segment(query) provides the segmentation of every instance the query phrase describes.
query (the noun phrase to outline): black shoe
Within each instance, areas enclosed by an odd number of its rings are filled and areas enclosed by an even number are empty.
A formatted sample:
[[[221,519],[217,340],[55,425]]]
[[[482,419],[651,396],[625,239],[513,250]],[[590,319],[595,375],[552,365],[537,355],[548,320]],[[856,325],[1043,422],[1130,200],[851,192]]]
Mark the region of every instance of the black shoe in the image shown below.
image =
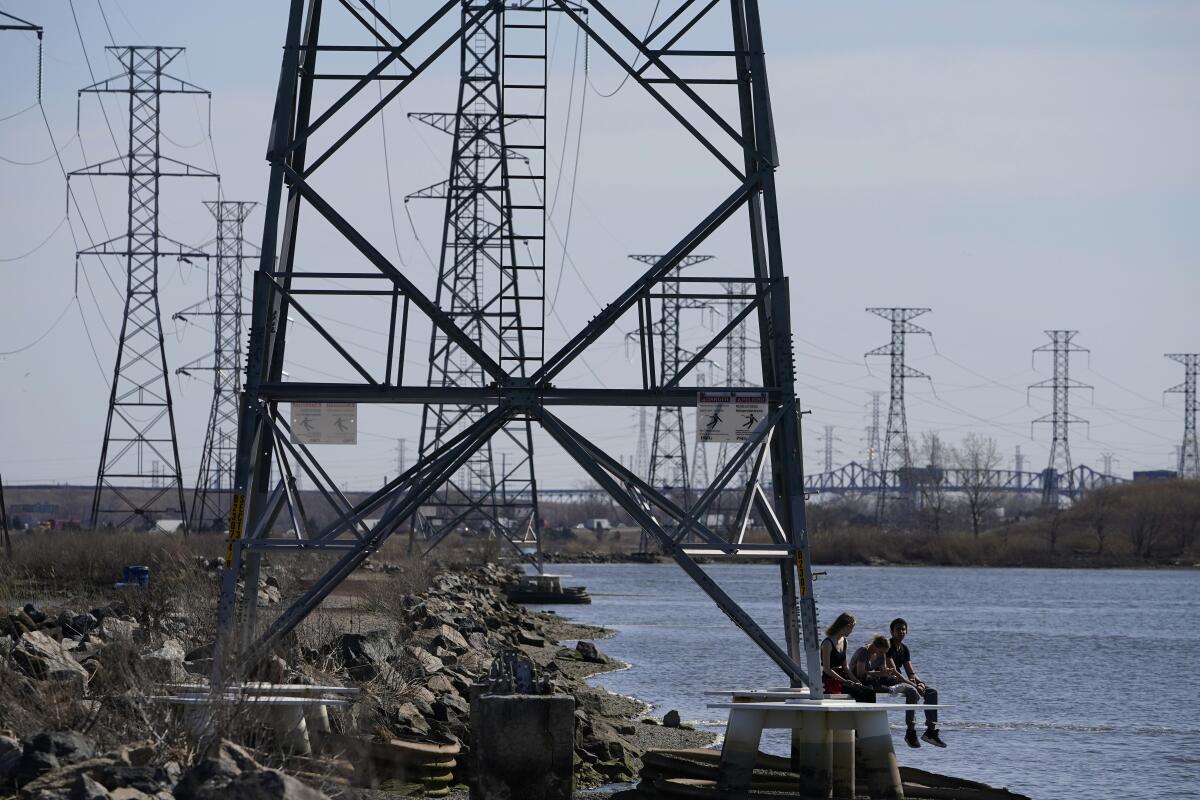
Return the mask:
[[[940,738],[939,731],[930,727],[921,737],[921,739],[937,747],[944,748],[948,745]]]
[[[917,736],[915,728],[908,728],[905,735],[904,740],[909,747],[914,748],[918,748],[921,746]]]

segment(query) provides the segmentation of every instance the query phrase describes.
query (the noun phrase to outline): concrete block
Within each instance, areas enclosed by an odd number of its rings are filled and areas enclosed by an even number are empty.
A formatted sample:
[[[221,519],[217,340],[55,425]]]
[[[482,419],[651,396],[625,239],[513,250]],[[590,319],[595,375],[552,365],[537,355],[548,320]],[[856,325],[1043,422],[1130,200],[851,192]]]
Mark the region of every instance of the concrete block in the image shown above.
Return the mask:
[[[470,800],[571,800],[574,786],[573,766],[575,709],[574,697],[567,695],[484,694],[480,687],[473,687],[471,701]]]

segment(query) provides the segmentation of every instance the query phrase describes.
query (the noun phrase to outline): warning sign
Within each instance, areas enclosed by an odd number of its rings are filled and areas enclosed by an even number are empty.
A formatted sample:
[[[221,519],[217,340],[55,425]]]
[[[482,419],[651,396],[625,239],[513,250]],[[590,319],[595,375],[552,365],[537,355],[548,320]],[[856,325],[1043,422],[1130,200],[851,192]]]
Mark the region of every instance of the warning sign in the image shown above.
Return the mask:
[[[733,397],[733,413],[736,420],[735,441],[742,442],[752,439],[766,424],[768,413],[767,392],[734,392]]]
[[[291,439],[293,443],[309,445],[318,444],[357,445],[357,403],[328,403],[294,402],[291,405]]]
[[[697,396],[696,417],[696,436],[698,442],[732,443],[738,441],[734,409],[734,396],[730,393],[700,391]]]

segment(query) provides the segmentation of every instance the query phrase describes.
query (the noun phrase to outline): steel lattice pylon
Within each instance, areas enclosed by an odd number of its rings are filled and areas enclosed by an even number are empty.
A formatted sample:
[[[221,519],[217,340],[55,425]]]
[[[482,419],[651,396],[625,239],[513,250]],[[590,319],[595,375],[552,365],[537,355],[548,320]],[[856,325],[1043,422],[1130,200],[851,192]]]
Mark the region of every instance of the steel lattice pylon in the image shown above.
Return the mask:
[[[648,316],[654,304],[647,304],[645,317],[632,335],[645,342],[652,337],[659,343],[657,360],[652,353],[648,367],[664,382],[672,380],[694,354],[684,349],[680,339],[680,317],[683,309],[701,309],[706,307],[706,302],[685,297],[681,291],[680,279],[683,269],[712,260],[712,255],[690,255],[683,259],[672,272],[671,279],[662,282],[658,319]],[[688,465],[687,440],[683,409],[677,406],[661,406],[656,409],[650,441],[650,454],[646,478],[650,484],[669,494],[676,494],[686,506],[691,497],[691,472]],[[658,262],[663,256],[649,255],[629,255],[636,262],[652,265]]]
[[[238,400],[244,366],[242,357],[244,304],[243,273],[247,247],[256,252],[258,248],[244,240],[244,222],[258,203],[243,201],[211,201],[204,204],[216,220],[214,284],[208,300],[174,315],[185,320],[193,316],[211,317],[214,335],[214,347],[210,362],[206,356],[176,370],[186,375],[200,371],[211,371],[213,375],[213,395],[199,471],[195,486],[188,524],[190,530],[226,530],[233,485],[237,435]]]
[[[1057,503],[1059,494],[1074,495],[1076,488],[1069,442],[1069,425],[1089,422],[1069,412],[1069,398],[1071,389],[1091,389],[1092,387],[1070,377],[1070,354],[1074,352],[1089,352],[1072,341],[1079,331],[1065,330],[1046,330],[1050,342],[1033,349],[1034,359],[1039,352],[1050,352],[1053,360],[1053,377],[1030,385],[1029,389],[1052,389],[1052,411],[1032,421],[1031,425],[1048,423],[1052,426],[1048,465],[1043,475],[1043,504]],[[1060,484],[1063,479],[1068,483],[1065,487]]]
[[[544,199],[546,12],[542,5],[465,0],[462,4],[461,70],[457,113],[415,113],[410,117],[453,136],[449,179],[406,197],[444,200],[446,206],[436,301],[477,345],[497,354],[498,363],[522,377],[540,365],[543,356],[545,232]],[[505,424],[502,436],[480,448],[436,495],[418,519],[429,552],[455,530],[499,536],[541,571],[541,522],[538,508],[531,422],[526,417]],[[489,379],[485,371],[445,333],[431,325],[428,386],[483,388]],[[486,406],[437,403],[423,406],[419,453],[427,456],[486,414]],[[514,60],[537,64],[518,82]],[[521,30],[520,46],[511,46],[509,32]],[[512,174],[517,166],[524,166],[523,174]]]
[[[880,457],[881,445],[880,437],[881,403],[882,391],[871,391],[872,398],[870,405],[870,421],[865,432],[865,439],[867,447],[867,470],[874,471],[876,458]]]
[[[891,343],[866,352],[866,357],[877,356],[890,356],[890,398],[887,425],[879,461],[881,479],[877,505],[877,517],[882,520],[885,513],[888,490],[886,479],[889,470],[909,470],[912,466],[911,446],[908,434],[905,404],[905,381],[910,378],[930,378],[927,374],[908,366],[905,360],[905,343],[907,334],[931,334],[910,320],[929,312],[930,308],[868,308],[867,311],[888,320],[891,324]]]
[[[1184,365],[1185,377],[1183,382],[1167,390],[1166,393],[1184,393],[1184,426],[1182,442],[1179,447],[1178,472],[1180,477],[1186,479],[1200,479],[1200,443],[1198,443],[1196,422],[1197,412],[1197,376],[1200,371],[1200,354],[1166,354],[1166,357]]]
[[[721,319],[726,322],[738,320],[725,342],[725,381],[728,386],[738,387],[747,385],[746,366],[747,338],[747,327],[744,314],[748,303],[744,287],[734,283],[727,283],[722,288],[725,295]],[[723,443],[718,447],[715,469],[722,469],[730,457],[733,450],[727,443]],[[735,479],[736,484],[743,486],[749,481],[749,467],[743,467]],[[717,304],[714,309],[721,307]]]
[[[617,287],[600,311],[548,354],[527,352],[516,361],[510,349],[482,347],[465,326],[414,279],[414,268],[400,269],[346,215],[327,166],[354,135],[499,7],[498,3],[403,3],[405,22],[387,17],[369,0],[345,4],[292,0],[268,157],[271,169],[261,258],[256,276],[227,563],[222,585],[214,677],[220,682],[234,653],[239,674],[256,663],[484,448],[511,424],[531,420],[630,515],[792,682],[821,695],[819,643],[806,524],[800,422],[793,367],[791,314],[780,239],[775,173],[778,163],[757,0],[680,1],[656,28],[640,38],[604,0],[547,0],[544,7],[577,27],[648,99],[675,121],[727,181],[720,197],[628,286]],[[769,410],[707,486],[686,507],[628,469],[600,443],[567,421],[566,413],[611,415],[626,407],[692,407],[697,403],[696,369],[747,318],[755,319],[762,372],[760,391]],[[310,447],[291,441],[279,405],[298,401],[485,407],[485,412],[425,453],[405,471],[360,502],[345,499]],[[642,315],[676,282],[688,284],[693,297],[715,294],[726,282],[741,285],[747,303],[742,315],[714,334],[668,379],[650,355],[661,350],[653,335],[642,337],[640,382],[631,376],[616,388],[579,385],[568,371],[595,343]],[[351,279],[356,293],[399,298],[405,310],[428,321],[487,377],[479,386],[438,386],[404,381],[394,368],[392,354],[403,349],[410,314],[390,315],[386,365],[367,362],[317,323],[307,308],[322,296],[343,296]],[[777,642],[696,561],[700,558],[764,560],[778,567],[782,630]],[[260,631],[255,592],[238,594],[239,579],[255,586],[263,552],[324,553],[327,565],[304,594]],[[702,521],[733,476],[752,460],[754,478],[769,470],[770,493],[756,480],[744,495],[764,519],[770,544],[752,544],[717,533]],[[272,480],[273,462],[282,455],[295,464],[336,509],[336,519],[289,536],[275,530],[274,522],[289,503],[286,480]],[[284,380],[291,313],[303,316],[354,376],[334,381]],[[677,276],[677,268],[716,232],[741,234],[749,252],[738,272],[707,277]],[[300,227],[319,221],[353,251],[342,271],[306,271]],[[318,60],[335,60],[347,53],[371,53],[380,59],[368,70],[318,69]],[[727,77],[680,77],[675,67],[703,55]],[[380,102],[353,106],[376,81],[384,81]],[[345,91],[313,92],[322,77],[349,83]],[[726,93],[727,102],[714,106],[697,91]],[[532,164],[531,177],[544,176],[543,164]],[[323,17],[335,14],[339,24],[322,26]],[[321,38],[323,26],[339,36]]]
[[[159,191],[161,177],[218,177],[213,173],[161,155],[159,106],[163,94],[210,94],[205,90],[163,72],[183,51],[183,47],[108,47],[126,72],[79,90],[83,93],[129,94],[128,148],[126,154],[74,172],[70,176],[120,176],[128,180],[128,225],[126,234],[80,252],[76,255],[117,256],[125,259],[127,280],[123,315],[91,515],[92,526],[108,521],[122,527],[140,516],[146,525],[167,514],[187,518],[171,393],[164,347],[158,291],[158,259],[164,255],[203,258],[207,255],[161,234],[159,227]],[[127,491],[128,486],[147,486],[155,490],[146,500]]]

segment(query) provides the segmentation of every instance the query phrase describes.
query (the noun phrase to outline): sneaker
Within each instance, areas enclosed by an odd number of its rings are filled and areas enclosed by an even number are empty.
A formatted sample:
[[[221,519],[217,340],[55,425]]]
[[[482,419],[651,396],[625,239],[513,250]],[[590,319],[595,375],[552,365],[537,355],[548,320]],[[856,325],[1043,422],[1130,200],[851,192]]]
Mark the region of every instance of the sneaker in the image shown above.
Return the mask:
[[[908,728],[904,738],[904,740],[909,747],[914,748],[918,748],[921,746],[917,736],[915,728]],[[928,732],[925,736],[929,736]]]
[[[943,740],[940,737],[938,730],[934,729],[927,729],[925,733],[921,736],[921,739],[937,747],[945,748],[947,746]]]

